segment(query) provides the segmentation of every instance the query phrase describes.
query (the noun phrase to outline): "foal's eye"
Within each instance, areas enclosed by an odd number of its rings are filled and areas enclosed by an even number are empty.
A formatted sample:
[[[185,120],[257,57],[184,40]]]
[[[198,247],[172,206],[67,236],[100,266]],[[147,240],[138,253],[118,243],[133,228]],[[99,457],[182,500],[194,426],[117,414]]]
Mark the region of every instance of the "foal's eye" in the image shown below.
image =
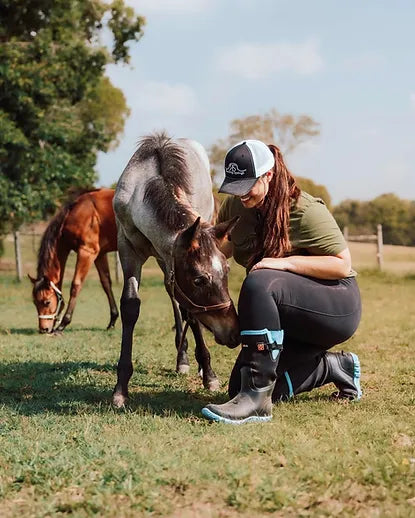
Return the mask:
[[[46,307],[50,306],[51,302],[50,300],[44,300],[43,303],[44,306]]]
[[[207,277],[205,276],[198,276],[193,280],[193,284],[196,286],[200,287],[205,285],[208,284],[209,281]]]

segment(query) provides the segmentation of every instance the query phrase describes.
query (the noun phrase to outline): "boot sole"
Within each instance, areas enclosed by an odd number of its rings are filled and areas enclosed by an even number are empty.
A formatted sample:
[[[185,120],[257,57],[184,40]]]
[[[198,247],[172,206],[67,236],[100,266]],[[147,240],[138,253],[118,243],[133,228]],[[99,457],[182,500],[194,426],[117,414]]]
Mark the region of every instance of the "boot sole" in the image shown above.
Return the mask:
[[[355,399],[356,401],[360,400],[362,396],[362,392],[360,384],[361,370],[360,363],[359,359],[357,355],[353,353],[350,353],[353,359],[354,365],[354,376],[353,381],[357,389],[357,395]]]
[[[351,401],[359,401],[362,396],[362,391],[360,383],[361,371],[360,362],[358,356],[354,353],[348,353],[352,356],[353,362],[353,384],[355,385],[357,393],[355,396],[348,395],[342,392],[341,388],[338,386],[340,392],[336,393],[336,397],[342,399],[348,399]]]
[[[273,416],[250,416],[244,419],[240,420],[234,420],[217,415],[207,408],[203,408],[201,411],[202,415],[211,421],[220,422],[227,424],[235,425],[239,425],[244,424],[251,422],[266,422],[271,420]]]

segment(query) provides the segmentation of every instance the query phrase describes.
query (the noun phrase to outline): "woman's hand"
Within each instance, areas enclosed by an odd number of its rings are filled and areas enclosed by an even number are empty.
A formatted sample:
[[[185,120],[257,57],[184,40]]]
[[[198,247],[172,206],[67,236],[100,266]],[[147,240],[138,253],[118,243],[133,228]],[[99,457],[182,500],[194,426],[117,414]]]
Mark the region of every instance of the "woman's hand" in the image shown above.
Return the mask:
[[[251,272],[260,269],[268,269],[285,270],[289,270],[290,263],[287,258],[264,258],[252,267]]]

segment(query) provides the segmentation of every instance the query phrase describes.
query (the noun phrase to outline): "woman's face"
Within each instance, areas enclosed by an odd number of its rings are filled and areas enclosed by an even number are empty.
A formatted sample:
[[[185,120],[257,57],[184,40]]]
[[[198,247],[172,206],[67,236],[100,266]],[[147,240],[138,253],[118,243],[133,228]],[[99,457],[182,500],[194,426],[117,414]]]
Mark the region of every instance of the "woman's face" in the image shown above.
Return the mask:
[[[269,189],[269,184],[272,177],[272,171],[268,171],[260,177],[258,179],[249,192],[245,195],[240,197],[241,202],[244,207],[249,208],[260,207],[263,203]]]

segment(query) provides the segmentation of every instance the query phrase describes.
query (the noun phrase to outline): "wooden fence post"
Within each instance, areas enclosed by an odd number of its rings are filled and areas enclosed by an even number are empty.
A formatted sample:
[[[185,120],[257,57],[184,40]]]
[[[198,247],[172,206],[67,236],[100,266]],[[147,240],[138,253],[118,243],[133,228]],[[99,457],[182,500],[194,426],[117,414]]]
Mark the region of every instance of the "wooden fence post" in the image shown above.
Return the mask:
[[[346,242],[349,240],[349,231],[348,226],[344,226],[343,231],[343,235]]]
[[[377,228],[377,260],[379,268],[382,272],[383,268],[383,238],[382,225],[378,223]]]
[[[16,269],[16,277],[19,282],[23,281],[22,280],[22,269],[21,254],[20,239],[19,232],[15,230],[13,234],[14,236],[15,257]]]

